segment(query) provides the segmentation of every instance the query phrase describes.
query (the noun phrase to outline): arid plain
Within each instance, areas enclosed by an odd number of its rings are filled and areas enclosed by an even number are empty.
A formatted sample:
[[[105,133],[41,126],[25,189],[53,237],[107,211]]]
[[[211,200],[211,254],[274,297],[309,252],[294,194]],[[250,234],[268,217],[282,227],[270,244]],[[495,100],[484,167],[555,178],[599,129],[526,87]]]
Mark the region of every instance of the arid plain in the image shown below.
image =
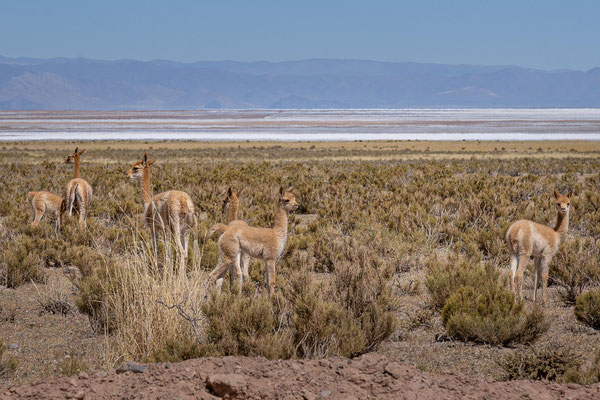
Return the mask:
[[[2,273],[0,338],[4,344],[1,379],[4,386],[57,376],[111,369],[127,360],[138,362],[174,362],[196,357],[225,355],[278,358],[355,357],[371,351],[430,374],[460,373],[486,379],[542,379],[591,385],[600,375],[600,332],[575,317],[576,298],[600,287],[600,195],[600,141],[499,141],[208,142],[178,141],[0,142],[0,240]],[[533,261],[525,274],[525,303],[521,309],[493,310],[496,322],[520,325],[524,319],[530,323],[500,339],[450,332],[436,299],[453,294],[448,285],[489,285],[499,303],[508,289],[508,255],[503,235],[511,222],[523,218],[553,226],[557,214],[553,191],[573,192],[569,233],[550,266],[550,304],[545,308],[532,304]],[[221,207],[226,189],[241,190],[239,217],[254,226],[272,226],[279,188],[293,186],[300,207],[290,215],[286,248],[277,266],[277,295],[267,298],[261,263],[254,262],[250,279],[240,295],[226,287],[220,296],[202,285],[217,259],[217,238],[206,235],[212,224],[227,221]],[[175,254],[163,245],[155,259],[148,249],[149,235],[139,220],[142,209],[139,183],[128,180],[124,173],[146,152],[158,161],[153,165],[152,190],[156,193],[171,189],[186,190],[194,202],[198,224],[191,237],[196,244],[183,274],[175,267]],[[75,217],[65,217],[60,235],[55,235],[51,218],[45,217],[39,227],[31,227],[32,209],[24,195],[39,189],[61,194],[74,171],[63,159],[76,147],[87,149],[81,157],[81,175],[95,188],[86,229],[78,228]],[[194,313],[201,333],[197,338],[189,322],[156,300]],[[529,363],[544,372],[537,377],[514,366]],[[598,385],[585,389],[597,394]]]

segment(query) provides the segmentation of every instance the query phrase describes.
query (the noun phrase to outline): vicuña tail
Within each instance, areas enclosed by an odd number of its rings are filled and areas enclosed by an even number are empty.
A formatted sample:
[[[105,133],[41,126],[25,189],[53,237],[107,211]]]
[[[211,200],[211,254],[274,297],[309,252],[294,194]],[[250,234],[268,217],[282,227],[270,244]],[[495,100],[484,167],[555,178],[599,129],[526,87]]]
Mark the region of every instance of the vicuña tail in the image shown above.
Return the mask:
[[[78,190],[78,184],[75,184],[71,189],[69,193],[68,194],[67,200],[69,209],[69,216],[72,216],[72,213],[75,206],[75,201],[77,201],[80,207],[81,205],[81,201],[80,196]]]

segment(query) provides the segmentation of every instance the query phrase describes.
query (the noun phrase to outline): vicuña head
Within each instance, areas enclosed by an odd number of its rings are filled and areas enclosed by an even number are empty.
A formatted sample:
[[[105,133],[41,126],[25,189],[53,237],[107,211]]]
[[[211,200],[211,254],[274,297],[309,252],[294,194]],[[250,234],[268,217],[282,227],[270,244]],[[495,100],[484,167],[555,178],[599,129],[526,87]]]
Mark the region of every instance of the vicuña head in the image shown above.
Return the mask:
[[[560,214],[564,215],[568,213],[570,209],[570,199],[572,195],[572,190],[570,190],[568,194],[559,194],[555,189],[554,191],[554,195],[556,199],[559,214]]]
[[[81,150],[83,151],[78,151],[78,147],[76,147],[75,151],[67,155],[67,156],[64,162],[67,164],[69,164],[75,162],[78,158],[80,156],[84,153],[85,153],[86,149]]]
[[[156,159],[147,160],[147,153],[144,153],[142,160],[136,161],[129,170],[126,174],[130,179],[141,179],[143,175],[144,169],[147,168],[154,163]]]
[[[233,208],[233,207],[238,205],[239,203],[239,199],[243,190],[243,189],[238,190],[237,192],[233,192],[230,186],[227,191],[223,200],[222,209],[223,214],[226,210],[230,210],[230,215]],[[236,217],[237,215],[237,208],[235,209],[236,213]],[[234,220],[236,219],[235,217]],[[232,221],[227,221],[230,222]]]
[[[281,186],[280,188],[279,206],[284,209],[288,211],[293,211],[298,208],[298,204],[295,197],[292,192],[294,187],[291,187],[285,190]]]
[[[506,232],[505,238],[510,254],[511,277],[510,282],[511,291],[515,292],[517,302],[523,299],[522,287],[524,272],[528,260],[533,256],[535,269],[534,278],[534,287],[533,300],[536,300],[538,282],[542,280],[542,293],[544,305],[547,305],[547,295],[546,291],[548,276],[549,264],[558,250],[559,246],[565,239],[568,229],[572,190],[567,194],[560,194],[555,189],[554,194],[556,200],[558,215],[556,224],[553,228],[528,220],[520,220],[513,223]]]

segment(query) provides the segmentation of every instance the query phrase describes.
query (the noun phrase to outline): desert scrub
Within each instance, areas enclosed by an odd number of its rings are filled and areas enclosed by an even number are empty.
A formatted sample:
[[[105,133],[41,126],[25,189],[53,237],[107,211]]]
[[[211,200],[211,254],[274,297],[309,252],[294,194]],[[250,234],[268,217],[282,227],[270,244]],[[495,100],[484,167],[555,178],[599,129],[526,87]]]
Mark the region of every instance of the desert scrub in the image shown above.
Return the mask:
[[[547,330],[548,326],[542,309],[536,305],[529,309],[525,309],[523,303],[516,303],[513,294],[496,286],[490,286],[476,289],[472,287],[462,287],[449,297],[442,311],[442,321],[449,336],[454,339],[478,343],[505,346],[520,343],[530,343]]]
[[[568,306],[575,304],[576,298],[586,290],[591,287],[600,285],[600,249],[593,238],[576,238],[566,242],[559,251],[550,266],[549,273],[549,283],[558,287],[558,292],[563,302]]]
[[[483,288],[497,286],[499,278],[499,271],[495,268],[472,260],[463,256],[451,254],[448,259],[444,261],[440,261],[437,257],[433,257],[427,260],[426,265],[425,285],[430,295],[430,299],[432,306],[441,310],[444,306],[448,298],[461,287]]]
[[[587,292],[577,297],[574,312],[577,320],[597,330],[600,330],[600,289],[596,289]]]
[[[535,349],[524,352],[515,351],[507,355],[498,361],[498,365],[503,369],[503,380],[517,380],[521,379],[532,380],[544,380],[553,381],[561,383],[585,383],[586,377],[581,373],[582,357],[569,349],[548,346],[541,349]]]
[[[19,235],[4,245],[5,247],[0,254],[2,261],[2,280],[5,285],[10,288],[14,288],[25,283],[32,281],[39,282],[43,280],[44,274],[40,267],[39,250],[34,239],[24,235]]]
[[[228,355],[261,356],[271,359],[284,359],[292,357],[295,353],[289,330],[283,329],[284,317],[280,305],[282,300],[274,296],[272,300],[264,293],[259,293],[251,284],[245,286],[243,295],[225,292],[219,295],[212,295],[209,301],[201,308],[206,318],[206,344],[202,344],[200,354],[205,355],[223,356]]]

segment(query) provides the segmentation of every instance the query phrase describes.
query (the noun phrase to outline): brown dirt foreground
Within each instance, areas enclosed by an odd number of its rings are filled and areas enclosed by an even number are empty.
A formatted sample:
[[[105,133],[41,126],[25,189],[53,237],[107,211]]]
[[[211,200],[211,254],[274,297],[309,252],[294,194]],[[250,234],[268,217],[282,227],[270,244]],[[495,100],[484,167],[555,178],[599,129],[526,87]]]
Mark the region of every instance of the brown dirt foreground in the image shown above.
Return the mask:
[[[232,357],[195,359],[173,364],[151,364],[141,373],[127,372],[119,374],[115,372],[88,374],[82,373],[76,377],[65,377],[42,381],[31,385],[18,386],[2,389],[0,399],[208,399],[229,398],[252,399],[434,399],[510,399],[514,398],[533,399],[600,399],[600,384],[585,386],[571,384],[561,385],[555,383],[522,381],[498,382],[492,379],[458,374],[436,375],[422,372],[414,368],[392,361],[374,352],[353,360],[338,358],[319,360],[270,361],[263,358]]]

